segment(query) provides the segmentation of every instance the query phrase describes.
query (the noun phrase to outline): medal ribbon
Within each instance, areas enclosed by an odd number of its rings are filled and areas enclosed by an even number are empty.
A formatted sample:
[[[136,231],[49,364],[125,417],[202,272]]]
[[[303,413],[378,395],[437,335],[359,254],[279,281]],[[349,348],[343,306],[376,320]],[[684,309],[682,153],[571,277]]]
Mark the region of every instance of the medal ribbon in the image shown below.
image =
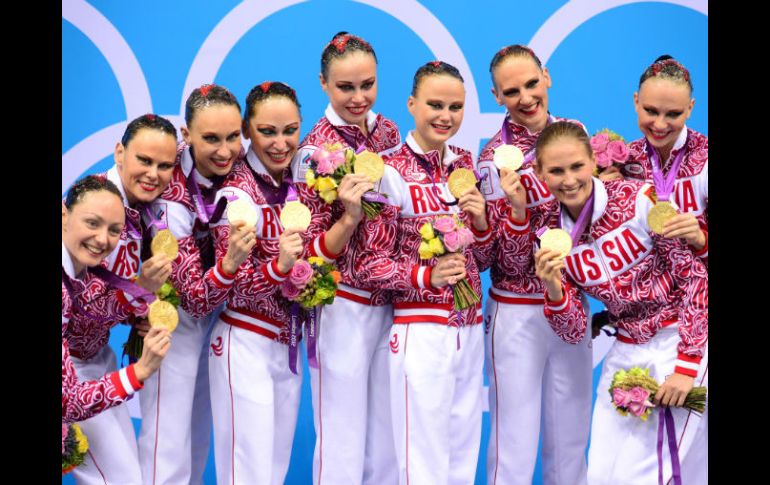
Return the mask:
[[[675,184],[677,174],[682,161],[687,150],[686,148],[689,141],[689,132],[684,145],[675,158],[665,178],[661,168],[660,157],[657,151],[653,148],[649,142],[646,142],[647,151],[652,165],[653,179],[656,195],[658,201],[669,201],[672,192]]]
[[[355,154],[360,153],[366,149],[365,145],[367,140],[371,138],[379,125],[375,122],[374,128],[370,131],[368,135],[364,136],[364,139],[361,144],[355,144],[355,136],[351,137],[345,130],[338,129],[336,126],[332,125],[335,130],[343,139],[350,148],[355,150]]]
[[[510,126],[510,122],[508,116],[506,116],[503,121],[501,129],[501,138],[504,144],[513,145],[512,139],[510,133],[511,129]],[[522,165],[525,166],[533,160],[535,156],[535,148],[533,144],[533,147],[524,154],[524,159]],[[553,123],[555,121],[555,117],[549,113],[546,125]]]
[[[218,222],[221,218],[228,202],[229,198],[223,197],[215,204],[213,204],[213,198],[221,186],[222,179],[218,176],[212,181],[214,184],[211,189],[211,195],[205,199],[202,195],[198,184],[194,179],[194,168],[186,178],[186,186],[191,196],[195,210],[199,220],[206,225]]]

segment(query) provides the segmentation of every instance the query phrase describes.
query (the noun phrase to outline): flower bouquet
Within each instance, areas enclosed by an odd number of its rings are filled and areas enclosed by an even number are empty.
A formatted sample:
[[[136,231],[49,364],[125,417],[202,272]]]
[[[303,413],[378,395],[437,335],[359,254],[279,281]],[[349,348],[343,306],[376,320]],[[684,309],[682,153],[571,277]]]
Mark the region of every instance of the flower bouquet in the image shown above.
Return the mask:
[[[609,390],[613,404],[618,412],[625,417],[629,413],[646,421],[655,406],[649,398],[655,395],[660,387],[656,380],[650,376],[649,369],[643,369],[639,367],[634,367],[627,371],[622,369],[615,373]],[[702,414],[705,409],[707,387],[700,386],[692,389],[687,396],[683,407]]]
[[[419,247],[419,258],[426,260],[447,253],[460,253],[475,240],[473,234],[455,214],[451,216],[438,216],[431,222],[424,223],[419,230],[422,240]],[[462,310],[470,307],[481,301],[480,297],[464,278],[452,286],[454,298],[454,305],[456,310]]]
[[[597,167],[594,172],[594,176],[607,172],[620,172],[620,166],[628,160],[630,153],[623,138],[613,131],[606,128],[596,133],[590,140],[590,144],[596,157]]]
[[[87,439],[80,428],[76,423],[69,424],[62,423],[62,475],[67,474],[75,468],[83,463],[89,447]]]

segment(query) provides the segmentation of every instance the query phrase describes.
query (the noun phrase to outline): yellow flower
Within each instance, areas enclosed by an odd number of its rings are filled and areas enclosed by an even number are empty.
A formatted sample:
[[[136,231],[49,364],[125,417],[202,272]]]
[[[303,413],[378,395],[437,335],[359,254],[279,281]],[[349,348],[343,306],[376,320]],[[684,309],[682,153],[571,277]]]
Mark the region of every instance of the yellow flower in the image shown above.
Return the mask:
[[[437,236],[428,242],[429,247],[430,251],[434,253],[438,256],[444,254],[446,251],[441,241]]]
[[[319,193],[320,197],[328,204],[332,204],[336,199],[337,197],[337,193],[336,189],[334,189],[327,191],[323,191]]]
[[[312,188],[316,182],[316,178],[315,175],[312,170],[308,169],[305,173],[305,179],[308,186]]]
[[[432,226],[430,223],[425,223],[420,227],[419,231],[423,239],[428,241],[434,238],[435,236]]]
[[[428,243],[424,242],[424,241],[420,243],[419,250],[419,256],[420,258],[425,260],[430,259],[434,257],[434,253],[430,251],[430,248],[428,244]]]
[[[320,192],[324,192],[333,190],[337,188],[337,183],[330,177],[319,177],[316,181],[316,189]]]
[[[73,424],[72,426],[75,434],[75,438],[78,444],[78,452],[82,454],[87,452],[89,447],[87,438],[82,432],[81,428],[77,424]]]
[[[332,152],[332,153],[340,150],[343,149],[342,143],[336,142],[332,144],[324,143],[326,144],[324,144],[327,151]]]
[[[313,257],[309,257],[307,260],[309,263],[314,264],[321,266],[321,265],[325,264],[325,262],[322,257],[314,256]]]

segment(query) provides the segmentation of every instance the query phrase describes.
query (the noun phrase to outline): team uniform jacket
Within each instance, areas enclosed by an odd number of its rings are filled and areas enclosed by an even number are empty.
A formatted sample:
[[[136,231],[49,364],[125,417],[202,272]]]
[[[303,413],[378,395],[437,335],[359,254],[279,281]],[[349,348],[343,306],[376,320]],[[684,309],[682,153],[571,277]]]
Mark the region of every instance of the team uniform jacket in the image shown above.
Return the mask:
[[[208,225],[203,223],[198,217],[192,197],[187,187],[187,178],[193,176],[203,195],[210,190],[217,190],[212,181],[200,175],[194,167],[194,162],[188,146],[181,142],[178,147],[177,162],[170,182],[159,199],[153,202],[152,209],[155,217],[164,221],[179,243],[179,254],[174,262],[173,272],[170,279],[179,294],[182,308],[193,317],[199,317],[207,315],[224,302],[236,276],[226,273],[222,267],[222,258],[217,259],[214,265],[214,248]],[[245,163],[243,157],[239,157],[234,163],[234,167]]]
[[[454,310],[453,292],[449,286],[438,289],[430,287],[431,268],[437,263],[435,258],[428,261],[420,261],[418,249],[421,241],[419,229],[424,223],[433,221],[436,216],[458,214],[465,225],[474,232],[476,242],[465,249],[467,279],[476,292],[481,296],[481,286],[476,258],[492,247],[492,227],[482,233],[475,230],[468,215],[459,211],[458,205],[446,206],[433,195],[431,180],[416,156],[423,156],[433,171],[433,176],[441,196],[446,201],[454,200],[446,184],[449,173],[456,168],[475,169],[470,152],[449,145],[445,146],[444,159],[440,160],[437,150],[424,155],[410,133],[405,144],[387,161],[380,190],[388,195],[389,203],[375,220],[363,220],[363,237],[357,241],[359,255],[355,268],[356,276],[362,286],[395,290],[393,294],[394,323],[428,322],[456,326],[482,323],[481,304],[459,312]]]
[[[126,220],[126,224],[121,232],[119,241],[116,247],[108,257],[102,262],[102,266],[122,278],[131,280],[138,275],[141,260],[142,240],[134,237],[129,230],[129,221],[142,235],[143,231],[140,212],[130,207],[116,167],[114,166],[100,177],[105,177],[117,186],[123,197]],[[109,341],[110,329],[122,320],[121,319],[95,320],[80,312],[76,312],[72,317],[66,331],[66,336],[69,343],[71,355],[86,361],[95,356]],[[100,315],[99,311],[93,309],[94,302],[105,297],[110,288],[97,278],[90,278],[87,283],[87,291],[81,293],[77,300],[78,305],[93,315]],[[123,292],[118,292],[118,298],[127,299]]]
[[[603,302],[609,311],[610,322],[618,328],[618,340],[625,343],[643,344],[651,340],[659,329],[677,323],[680,337],[675,372],[695,377],[708,337],[708,275],[704,265],[681,240],[662,237],[652,232],[646,221],[647,212],[654,205],[652,185],[634,181],[614,181],[603,183],[594,177],[595,197],[591,222],[565,259],[566,267],[563,277],[564,296],[561,301],[549,302],[546,294],[545,314],[555,332],[568,343],[577,343],[585,336],[587,319],[580,295],[581,291]],[[532,251],[536,231],[543,227],[558,228],[559,204],[555,202],[528,211],[527,220],[519,223],[509,218],[505,228],[505,235],[510,241],[510,250],[519,253],[501,261],[504,271],[524,262],[523,255],[529,253],[527,265],[534,266]],[[565,211],[561,216],[561,227],[569,233],[575,224]]]
[[[504,271],[496,262],[505,258],[511,253],[504,238],[495,237],[494,249],[490,252],[491,258],[479,261],[481,271],[491,267],[490,274],[492,285],[490,296],[497,301],[513,304],[531,304],[544,303],[543,296],[544,287],[532,268],[522,271],[526,266],[517,267],[515,272]],[[480,189],[487,201],[487,212],[490,226],[502,230],[511,213],[511,205],[500,185],[500,175],[493,162],[494,150],[503,144],[501,131],[498,131],[487,143],[482,150],[478,162],[478,172],[488,175]],[[517,171],[521,177],[521,182],[526,191],[526,209],[542,206],[554,200],[546,185],[538,179],[535,173],[534,160],[527,162]],[[526,154],[534,148],[540,132],[531,133],[525,126],[511,122],[506,114],[512,144]],[[579,121],[556,117],[555,121],[569,121],[583,126]]]
[[[288,329],[290,302],[280,294],[280,285],[289,275],[280,272],[277,265],[279,250],[279,238],[283,231],[279,218],[283,204],[269,205],[254,177],[259,177],[275,187],[275,183],[253,151],[248,149],[245,163],[236,164],[226,178],[217,195],[217,199],[222,196],[233,197],[250,202],[258,214],[256,229],[257,242],[250,255],[240,266],[228,296],[228,302],[220,317],[224,322],[259,334],[284,344],[290,343]],[[220,221],[211,226],[214,239],[217,260],[221,260],[227,251],[230,228],[227,218],[223,217]],[[288,176],[288,169],[284,176]]]
[[[706,244],[700,251],[696,251],[696,255],[703,259],[704,263],[708,264],[708,137],[696,131],[685,127],[681,132],[675,143],[668,160],[664,161],[662,168],[664,175],[667,174],[674,159],[682,149],[687,149],[677,174],[673,195],[673,200],[681,213],[691,213],[696,216],[700,225],[706,236]],[[647,152],[648,141],[644,137],[629,144],[630,157],[628,161],[622,165],[622,173],[626,178],[645,181],[651,183],[653,179],[652,165]]]
[[[121,404],[127,397],[143,387],[136,377],[133,365],[108,374],[96,381],[79,382],[76,371],[70,358],[69,344],[65,334],[76,310],[73,306],[73,298],[89,299],[91,290],[95,288],[102,292],[88,310],[98,316],[103,316],[109,321],[119,321],[126,318],[133,312],[145,309],[144,305],[133,306],[118,298],[117,294],[120,290],[103,288],[104,282],[87,272],[81,281],[74,275],[74,267],[66,248],[62,244],[62,277],[67,279],[73,290],[72,295],[62,281],[62,422],[81,421],[93,416],[106,409]]]
[[[331,204],[327,204],[314,189],[308,187],[305,181],[305,176],[312,154],[325,143],[340,143],[347,148],[356,149],[362,142],[366,149],[379,154],[385,159],[392,155],[402,144],[398,128],[394,122],[370,111],[367,116],[369,135],[365,136],[358,126],[347,124],[329,105],[323,116],[301,142],[294,164],[293,177],[301,199],[310,208],[312,215],[311,225],[303,236],[309,248],[310,255],[322,257],[328,262],[334,262],[342,277],[336,296],[345,298],[364,304],[379,306],[390,303],[390,295],[386,290],[355,286],[353,274],[355,262],[359,256],[356,250],[363,236],[360,223],[348,244],[339,255],[332,254],[323,243],[323,236],[344,213],[344,205],[338,200]],[[355,146],[351,146],[340,133],[344,133],[347,138],[355,142]],[[379,190],[376,183],[375,190]]]

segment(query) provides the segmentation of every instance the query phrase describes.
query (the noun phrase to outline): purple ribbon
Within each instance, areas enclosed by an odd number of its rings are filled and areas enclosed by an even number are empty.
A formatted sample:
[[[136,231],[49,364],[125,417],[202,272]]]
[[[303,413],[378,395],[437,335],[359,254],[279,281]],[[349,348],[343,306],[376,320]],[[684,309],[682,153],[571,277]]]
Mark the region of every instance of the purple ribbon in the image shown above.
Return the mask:
[[[116,275],[105,268],[100,266],[89,268],[89,272],[90,272],[110,285],[119,289],[137,299],[141,300],[147,304],[152,303],[157,297],[151,292],[130,281]]]
[[[362,200],[369,202],[375,202],[379,203],[388,204],[389,202],[387,198],[381,193],[373,191],[366,191],[362,196]]]
[[[108,284],[121,290],[137,299],[141,300],[146,304],[152,303],[156,298],[154,294],[129,281],[119,277],[105,268],[99,266],[87,269],[88,271]],[[62,267],[62,281],[66,289],[72,296],[72,304],[76,311],[84,315],[90,319],[100,322],[108,322],[110,318],[95,315],[89,312],[77,303],[76,293],[68,275]]]
[[[194,168],[187,177],[186,182],[187,189],[191,196],[195,210],[199,220],[206,225],[218,222],[222,216],[229,199],[223,197],[214,205],[213,198],[221,185],[221,180],[216,176],[209,196],[204,199],[197,182],[194,179]]]
[[[286,202],[298,200],[298,194],[294,186],[293,179],[288,175],[284,177],[279,187],[276,187],[265,180],[249,166],[260,189],[268,204],[273,205],[284,205]]]
[[[126,217],[126,229],[128,234],[132,239],[137,240],[142,240],[142,231],[138,228],[136,226],[132,221],[130,217]]]
[[[664,177],[660,161],[660,155],[652,146],[649,142],[646,142],[647,151],[652,165],[653,179],[656,195],[658,201],[668,201],[673,190],[680,165],[687,150],[687,146],[689,141],[689,131],[685,143],[675,158],[666,176]]]
[[[512,139],[510,133],[511,129],[510,126],[510,122],[508,116],[506,116],[503,121],[501,131],[501,138],[504,144],[513,145]],[[535,148],[534,146],[524,154],[524,158],[522,166],[526,166],[528,164],[534,159],[535,155]],[[546,125],[553,123],[555,121],[555,117],[550,114],[549,113]]]
[[[161,220],[156,218],[149,207],[150,206],[144,206],[145,213],[151,221],[148,225],[148,228],[155,226],[159,232],[160,231],[168,228],[167,224]]]
[[[659,485],[664,485],[663,474],[663,452],[664,428],[667,432],[668,444],[672,465],[672,476],[675,485],[682,485],[680,465],[677,446],[674,419],[670,407],[665,407],[665,411],[659,412],[659,421],[657,443],[658,471],[658,481]]]
[[[591,194],[586,201],[570,234],[572,241],[576,245],[579,237],[583,232],[589,221],[593,210],[594,202],[595,184],[592,188]],[[561,221],[563,209],[561,205],[558,220],[558,227],[561,228]],[[539,238],[542,234],[541,232],[538,236]]]
[[[298,346],[301,335],[301,328],[299,312],[300,312],[300,306],[296,303],[292,303],[290,311],[290,327],[289,350],[288,348],[289,356],[289,368],[293,374],[297,375],[297,366]]]
[[[319,368],[316,353],[316,343],[318,328],[317,316],[316,311],[316,307],[309,309],[306,324],[308,338],[306,342],[308,362],[310,367],[317,369]]]
[[[355,136],[352,137],[348,134],[344,132],[346,131],[335,126],[333,127],[337,133],[341,136],[347,145],[352,149],[355,147],[355,154],[359,154],[366,149],[365,145],[367,140],[371,138],[379,125],[376,122],[374,128],[370,131],[368,135],[364,136],[364,140],[359,144],[355,144]]]

